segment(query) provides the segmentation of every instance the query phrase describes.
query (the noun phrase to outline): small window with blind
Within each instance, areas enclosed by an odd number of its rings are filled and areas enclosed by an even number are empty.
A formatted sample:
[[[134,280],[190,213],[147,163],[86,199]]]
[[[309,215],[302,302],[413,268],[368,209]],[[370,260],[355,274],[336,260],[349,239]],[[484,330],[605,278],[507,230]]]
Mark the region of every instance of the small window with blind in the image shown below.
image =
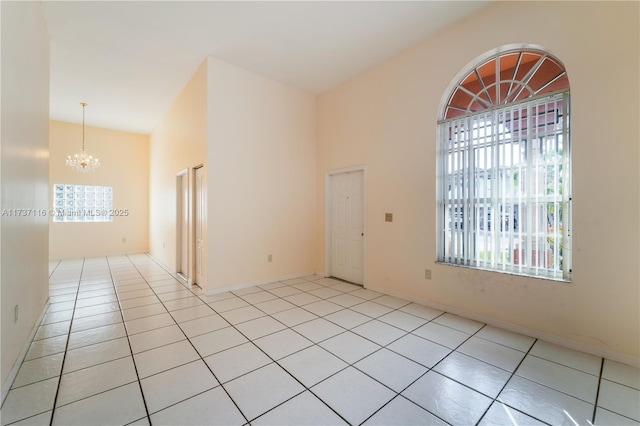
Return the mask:
[[[452,90],[439,122],[438,172],[438,261],[443,263],[566,281],[571,280],[571,193],[570,94],[567,74],[560,60],[541,50],[521,49],[500,53],[484,61],[463,77]]]

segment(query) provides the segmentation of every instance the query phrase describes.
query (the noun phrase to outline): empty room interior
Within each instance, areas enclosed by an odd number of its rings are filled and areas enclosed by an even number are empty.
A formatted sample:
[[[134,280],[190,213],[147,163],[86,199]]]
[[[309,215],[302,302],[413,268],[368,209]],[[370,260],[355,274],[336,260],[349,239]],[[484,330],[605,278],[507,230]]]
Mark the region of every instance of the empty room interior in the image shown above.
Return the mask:
[[[1,34],[0,281],[2,425],[344,425],[640,425],[640,4],[636,2],[421,1],[249,2],[74,2],[0,1]]]

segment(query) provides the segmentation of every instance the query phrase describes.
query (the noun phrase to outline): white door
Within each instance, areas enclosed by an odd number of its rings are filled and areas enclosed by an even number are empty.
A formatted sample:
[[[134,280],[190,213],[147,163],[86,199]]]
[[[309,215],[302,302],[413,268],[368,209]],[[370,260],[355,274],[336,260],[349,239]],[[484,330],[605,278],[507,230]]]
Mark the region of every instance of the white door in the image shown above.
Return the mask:
[[[189,227],[189,187],[187,170],[177,175],[177,260],[177,272],[188,278],[188,253],[189,247],[188,243]]]
[[[340,173],[331,175],[331,256],[330,275],[357,284],[363,284],[364,248],[364,174],[362,170]]]
[[[195,283],[203,287],[205,283],[205,271],[206,233],[206,180],[204,167],[197,167],[195,171],[194,206],[194,213],[195,253],[194,257]]]

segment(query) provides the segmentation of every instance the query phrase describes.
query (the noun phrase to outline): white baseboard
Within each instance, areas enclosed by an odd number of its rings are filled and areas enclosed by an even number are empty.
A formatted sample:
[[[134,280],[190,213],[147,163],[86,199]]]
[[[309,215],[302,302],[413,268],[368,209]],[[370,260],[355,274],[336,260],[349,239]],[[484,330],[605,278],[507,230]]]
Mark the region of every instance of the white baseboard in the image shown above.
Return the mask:
[[[203,291],[206,296],[210,296],[230,291],[238,290],[258,285],[268,284],[273,282],[286,280],[291,279],[298,278],[314,274],[314,272],[303,272],[301,273],[291,274],[289,275],[262,280],[230,286],[221,288],[207,289],[203,289]]]
[[[470,312],[457,308],[423,299],[409,296],[399,292],[367,285],[365,288],[381,293],[400,298],[426,306],[488,324],[496,327],[542,340],[575,350],[616,361],[624,364],[636,367],[640,367],[640,358],[635,357],[613,351],[603,348],[596,347],[569,339],[560,336],[518,325],[486,316]]]
[[[47,299],[42,311],[37,319],[31,332],[15,362],[14,365],[1,389],[1,399],[0,406],[4,403],[6,397],[10,390],[33,340],[40,324],[50,305],[49,299]]]

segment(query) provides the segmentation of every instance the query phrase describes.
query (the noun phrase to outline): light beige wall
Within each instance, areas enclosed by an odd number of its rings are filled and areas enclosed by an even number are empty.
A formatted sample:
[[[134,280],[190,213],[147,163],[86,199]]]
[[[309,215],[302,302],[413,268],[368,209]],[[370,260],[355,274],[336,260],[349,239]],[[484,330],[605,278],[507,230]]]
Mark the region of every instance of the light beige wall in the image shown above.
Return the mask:
[[[315,157],[315,97],[311,95],[209,57],[208,66],[208,193],[208,289],[213,290],[313,271]],[[273,262],[267,262],[268,254],[273,255]]]
[[[0,196],[2,209],[32,209],[47,210],[49,198],[48,184],[49,41],[41,4],[37,2],[1,2],[1,14],[1,127]],[[48,298],[48,220],[46,215],[13,216],[9,214],[1,217],[0,259],[1,331],[1,381],[5,392],[6,381]],[[19,305],[19,319],[14,323],[14,308]]]
[[[53,216],[50,217],[49,240],[49,259],[100,256],[125,253],[148,252],[149,228],[149,136],[89,126],[85,127],[86,152],[100,159],[101,165],[95,172],[79,173],[66,166],[65,161],[68,155],[72,155],[80,151],[82,140],[82,125],[57,121],[50,121],[50,148],[49,193],[52,198],[53,185],[58,183],[67,184],[113,186],[113,206],[115,210],[128,210],[128,216],[114,216],[112,222],[84,223],[53,222]],[[87,105],[87,121],[91,116],[91,105]],[[78,104],[78,113],[81,114],[81,108]]]
[[[150,237],[149,245],[150,253],[174,271],[176,267],[176,175],[179,171],[206,163],[207,141],[206,142],[207,80],[207,66],[205,60],[195,73],[150,135],[150,217],[149,221]]]
[[[639,62],[638,2],[497,2],[488,8],[319,97],[318,104],[317,216],[316,269],[324,271],[324,177],[327,170],[362,164],[368,167],[367,198],[367,249],[366,270],[368,285],[446,306],[497,321],[503,321],[594,348],[638,358],[640,345],[639,244],[639,128]],[[452,79],[475,58],[497,47],[514,43],[529,43],[544,47],[565,62],[571,84],[574,191],[573,282],[568,284],[436,264],[436,126],[441,100]],[[394,223],[384,222],[384,212],[394,212]],[[424,280],[425,269],[433,269],[432,280]]]

